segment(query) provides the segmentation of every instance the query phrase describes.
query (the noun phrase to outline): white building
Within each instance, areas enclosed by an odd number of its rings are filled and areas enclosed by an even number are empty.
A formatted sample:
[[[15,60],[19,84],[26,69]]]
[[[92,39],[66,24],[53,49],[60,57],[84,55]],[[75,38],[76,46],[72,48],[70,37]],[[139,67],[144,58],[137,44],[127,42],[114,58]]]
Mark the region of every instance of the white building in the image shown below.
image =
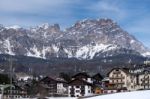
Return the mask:
[[[62,81],[57,81],[57,94],[64,95],[68,93],[68,88],[67,90],[68,86],[67,83]]]
[[[150,60],[148,61],[149,60],[145,61],[144,62],[145,65],[150,65]]]
[[[71,97],[87,96],[93,95],[92,94],[92,85],[89,83],[83,80],[78,79],[74,79],[76,80],[71,80],[73,81],[69,82],[68,91],[68,96]]]
[[[87,76],[87,73],[79,73],[75,75],[72,77],[72,79],[70,83],[69,81],[68,88],[68,96],[71,97],[88,96],[92,94],[92,86],[93,82],[92,77],[91,78],[88,74]]]
[[[91,78],[87,73],[83,72],[85,73],[79,73],[73,76],[72,79],[72,80],[76,79],[80,79],[92,84],[93,82],[92,76]]]
[[[139,72],[129,69],[125,68],[123,69],[119,68],[116,68],[112,69],[109,73],[109,83],[114,84],[117,89],[126,88],[128,88],[126,89],[130,91],[134,90],[145,89],[150,89],[150,72],[145,70],[146,71],[142,70],[138,70]]]
[[[109,80],[110,78],[109,83],[110,83],[115,85],[116,89],[128,88],[126,89],[128,90],[137,90],[138,86],[137,85],[138,80],[137,82],[137,75],[135,75],[129,72],[129,69],[125,68],[123,69],[119,68],[116,68],[112,69],[109,73]]]

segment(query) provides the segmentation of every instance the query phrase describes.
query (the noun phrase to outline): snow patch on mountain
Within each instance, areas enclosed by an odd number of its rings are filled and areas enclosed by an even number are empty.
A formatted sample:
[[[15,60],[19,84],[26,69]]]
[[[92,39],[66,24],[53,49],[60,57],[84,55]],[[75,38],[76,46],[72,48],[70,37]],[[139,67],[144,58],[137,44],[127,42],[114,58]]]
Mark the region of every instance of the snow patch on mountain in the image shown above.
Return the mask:
[[[48,23],[44,23],[44,24],[38,26],[38,28],[48,29],[50,25]]]
[[[131,44],[135,42],[135,40],[131,40],[130,42]]]
[[[142,55],[146,57],[150,57],[150,52],[146,52],[142,54]]]
[[[13,48],[12,44],[11,44],[9,39],[7,38],[4,42],[3,44],[5,49],[6,49],[5,52],[6,53],[10,55],[15,55],[15,54],[12,50],[12,46]]]
[[[21,55],[43,58],[45,59],[53,57],[63,57],[83,59],[91,59],[95,57],[100,57],[111,56],[123,53],[131,54],[133,53],[127,50],[132,50],[141,54],[144,56],[150,55],[150,51],[146,49],[146,47],[134,37],[122,29],[117,23],[110,19],[85,19],[87,20],[79,21],[76,23],[71,27],[66,29],[65,31],[61,31],[59,26],[58,24],[50,25],[47,23],[28,29],[17,29],[21,27],[17,26],[7,27],[0,25],[0,36],[1,36],[0,40],[1,48],[0,46],[0,51],[2,54]],[[15,30],[16,31],[8,30],[10,28]],[[122,48],[126,50],[120,50],[118,49],[123,49]]]
[[[1,28],[0,31],[1,32],[5,29]]]
[[[31,48],[30,47],[30,51],[27,52],[27,56],[36,57],[42,58],[41,57],[41,53],[35,45]]]
[[[21,28],[21,27],[17,25],[12,25],[14,26],[8,26],[4,28],[9,29],[15,29],[16,30]]]
[[[56,52],[60,51],[59,50],[59,49],[56,45],[52,45],[53,50]]]
[[[35,45],[31,48],[29,48],[31,49],[27,51],[27,56],[36,57],[46,59],[46,55],[49,53],[52,53],[57,54],[59,50],[59,49],[56,45],[48,46],[43,46],[42,49],[39,50],[37,46]]]
[[[96,44],[95,46],[91,45],[84,46],[78,49],[76,53],[76,56],[74,56],[80,59],[88,59],[86,58],[91,59],[95,56],[95,54],[101,51],[102,52],[104,52],[118,48],[117,47],[117,46],[109,44],[108,45],[102,44]]]

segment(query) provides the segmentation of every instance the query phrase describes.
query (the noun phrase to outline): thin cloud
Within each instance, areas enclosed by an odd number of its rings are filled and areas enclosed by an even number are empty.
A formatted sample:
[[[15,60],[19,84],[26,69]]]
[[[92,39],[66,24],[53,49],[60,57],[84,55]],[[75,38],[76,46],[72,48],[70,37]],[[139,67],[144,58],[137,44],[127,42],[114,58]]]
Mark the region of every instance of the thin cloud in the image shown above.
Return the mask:
[[[57,22],[58,19],[60,21],[64,21],[66,17],[67,18],[68,18],[72,16],[72,11],[71,6],[79,2],[79,0],[73,0],[75,1],[67,0],[58,0],[60,1],[54,0],[11,0],[13,1],[7,0],[1,0],[0,3],[0,13],[1,11],[0,18],[0,22],[3,24],[9,25],[12,24],[18,24],[23,26],[28,25],[34,25],[38,23],[46,22],[54,23],[55,20]],[[61,17],[62,19],[62,20],[61,19],[57,17]],[[30,23],[27,23],[28,22]]]
[[[13,1],[7,0],[1,0],[0,6],[0,10],[3,11],[22,12],[26,12],[35,11],[44,10],[42,9],[47,10],[45,9],[50,10],[56,10],[53,8],[60,8],[64,7],[69,4],[73,2],[70,2],[70,0],[58,0],[60,1],[52,0],[11,0]],[[47,9],[48,8],[50,9]]]
[[[149,34],[150,32],[149,28],[150,24],[149,18],[150,6],[149,8],[150,1],[148,0],[140,1],[142,0],[0,0],[0,24],[2,24],[6,25],[6,26],[15,24],[23,26],[32,26],[46,22],[51,24],[55,23],[59,23],[64,28],[70,26],[75,23],[75,21],[84,19],[85,18],[104,18],[102,17],[110,18],[117,22],[122,27],[130,33],[131,33],[140,39],[141,41],[146,42],[150,42],[147,38],[149,38],[150,36]],[[141,32],[143,36],[141,39]],[[144,40],[146,39],[147,41]],[[147,44],[149,43],[144,43]]]
[[[97,13],[98,16],[101,16],[113,18],[117,20],[118,21],[126,17],[127,15],[126,10],[120,7],[122,6],[119,2],[118,0],[114,1],[108,0],[101,0],[96,3],[94,3],[90,6],[87,8],[96,13]]]
[[[149,25],[150,27],[150,22],[149,17],[144,17],[142,18],[130,23],[131,24],[126,27],[129,31],[130,31],[134,33],[136,33],[149,34],[150,36],[150,29]]]

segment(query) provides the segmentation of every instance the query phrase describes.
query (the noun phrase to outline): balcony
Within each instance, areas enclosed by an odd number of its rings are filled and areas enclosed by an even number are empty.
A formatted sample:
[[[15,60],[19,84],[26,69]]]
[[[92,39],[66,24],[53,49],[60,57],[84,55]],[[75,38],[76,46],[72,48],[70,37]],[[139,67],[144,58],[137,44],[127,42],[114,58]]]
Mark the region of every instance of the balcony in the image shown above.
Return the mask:
[[[124,82],[112,82],[109,84],[124,84]]]
[[[110,79],[125,79],[125,77],[121,77],[117,76],[119,77],[110,77]]]

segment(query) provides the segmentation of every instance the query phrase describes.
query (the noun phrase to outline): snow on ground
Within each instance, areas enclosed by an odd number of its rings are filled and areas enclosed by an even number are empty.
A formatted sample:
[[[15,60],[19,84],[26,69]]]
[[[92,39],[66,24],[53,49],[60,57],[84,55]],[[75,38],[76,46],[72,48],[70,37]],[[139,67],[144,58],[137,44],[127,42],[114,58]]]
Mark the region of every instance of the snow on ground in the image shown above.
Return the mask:
[[[80,98],[83,99],[150,99],[150,90],[146,90],[148,91],[138,91],[130,92],[118,93],[106,95],[102,95],[89,98]],[[47,99],[79,99],[77,98],[73,97],[75,98],[71,97],[50,97]],[[20,98],[23,99],[29,99],[27,98]],[[29,98],[32,99],[37,99],[35,98]],[[1,98],[1,94],[0,96]]]
[[[140,91],[128,92],[120,93],[105,95],[99,96],[88,98],[86,99],[150,99],[150,90],[146,91]]]
[[[47,99],[76,99],[78,98],[66,97],[57,97],[59,98],[55,97],[52,97]]]

